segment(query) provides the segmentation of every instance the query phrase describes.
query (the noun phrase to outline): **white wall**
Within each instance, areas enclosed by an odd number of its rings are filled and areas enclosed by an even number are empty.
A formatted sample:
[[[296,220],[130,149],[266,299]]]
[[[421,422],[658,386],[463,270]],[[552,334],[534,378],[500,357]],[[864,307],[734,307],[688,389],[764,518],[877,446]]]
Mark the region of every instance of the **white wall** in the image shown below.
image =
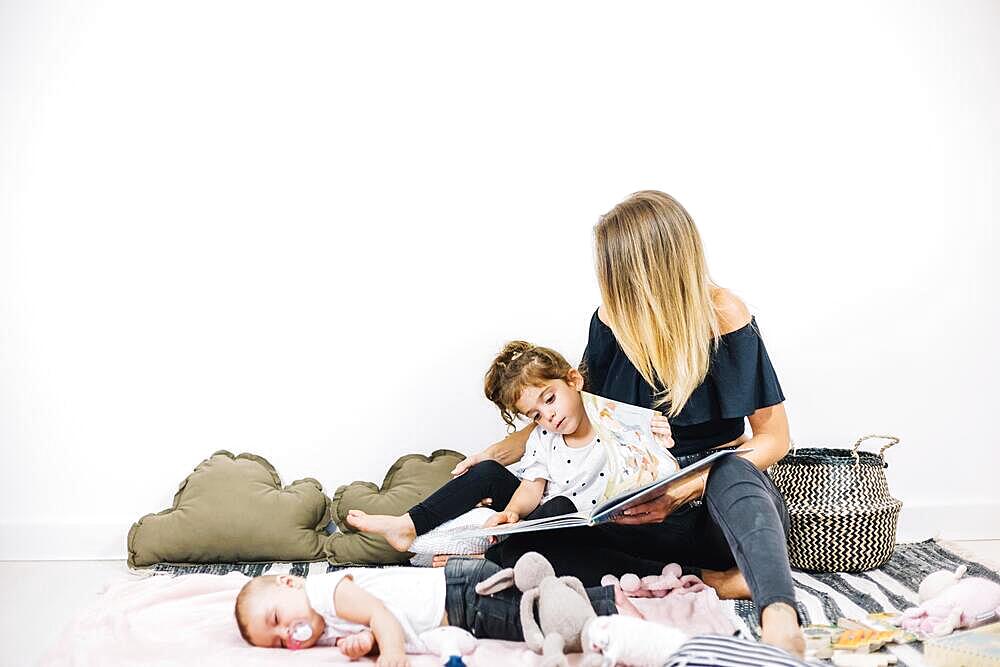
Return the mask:
[[[861,434],[886,431],[904,439],[889,455],[892,490],[907,503],[914,529],[961,537],[1000,537],[996,420],[1000,371],[996,226],[1000,185],[1000,5],[991,2],[805,3],[448,3],[68,2],[22,2],[0,4],[0,434],[5,482],[0,490],[0,558],[122,556],[125,530],[139,515],[167,507],[178,482],[214,449],[256,452],[275,462],[285,481],[315,475],[329,489],[355,479],[377,480],[398,455],[444,447],[473,451],[502,436],[501,421],[481,394],[481,376],[497,347],[515,336],[553,346],[578,360],[598,294],[592,270],[591,228],[599,215],[634,189],[659,188],[678,196],[700,224],[715,279],[740,294],[756,313],[784,387],[794,438],[803,445],[845,445]]]

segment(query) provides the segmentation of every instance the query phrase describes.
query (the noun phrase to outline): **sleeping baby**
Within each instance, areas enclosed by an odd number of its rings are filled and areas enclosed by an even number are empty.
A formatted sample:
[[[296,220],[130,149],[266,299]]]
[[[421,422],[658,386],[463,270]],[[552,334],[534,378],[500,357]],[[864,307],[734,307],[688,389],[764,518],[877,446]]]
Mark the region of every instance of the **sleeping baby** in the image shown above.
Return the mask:
[[[350,568],[304,578],[291,575],[258,576],[250,580],[238,594],[235,606],[236,621],[244,640],[257,647],[303,649],[318,645],[336,645],[352,659],[377,652],[379,667],[401,667],[409,664],[405,653],[429,653],[423,634],[441,626],[455,626],[471,632],[476,638],[524,641],[520,619],[520,592],[514,587],[485,596],[475,593],[475,586],[497,573],[500,567],[485,559],[452,557],[444,568]],[[608,586],[585,589],[591,604],[598,615],[608,615],[635,610],[619,589]]]

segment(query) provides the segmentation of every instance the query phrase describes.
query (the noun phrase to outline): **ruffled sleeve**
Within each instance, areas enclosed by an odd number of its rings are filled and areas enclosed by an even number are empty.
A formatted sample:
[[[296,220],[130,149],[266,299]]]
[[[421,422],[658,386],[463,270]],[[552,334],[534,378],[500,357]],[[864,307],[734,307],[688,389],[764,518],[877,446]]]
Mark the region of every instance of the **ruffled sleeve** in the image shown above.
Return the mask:
[[[672,425],[687,426],[715,420],[739,418],[751,415],[758,409],[778,404],[785,400],[776,374],[761,338],[754,317],[748,325],[721,337],[718,349],[713,351],[708,377],[692,394],[679,415],[670,421]]]
[[[617,343],[608,327],[600,321],[597,309],[592,316],[589,328],[587,345],[584,351],[580,366],[580,370],[585,378],[585,385],[588,390],[598,393],[602,392],[606,382],[609,366],[614,358],[617,347]]]
[[[530,435],[525,447],[525,453],[518,463],[513,466],[514,473],[523,480],[530,481],[541,479],[552,481],[549,471],[549,455],[552,447],[551,438],[541,436],[542,428],[536,427]],[[546,436],[551,435],[546,432]]]

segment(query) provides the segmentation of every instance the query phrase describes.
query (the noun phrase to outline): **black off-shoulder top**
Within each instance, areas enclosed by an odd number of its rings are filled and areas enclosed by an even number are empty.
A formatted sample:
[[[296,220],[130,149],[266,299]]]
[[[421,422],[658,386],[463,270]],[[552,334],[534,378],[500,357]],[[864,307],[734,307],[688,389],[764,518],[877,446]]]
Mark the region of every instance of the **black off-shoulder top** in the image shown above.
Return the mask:
[[[713,349],[707,377],[694,391],[680,413],[670,420],[675,446],[671,451],[676,456],[699,452],[733,441],[745,432],[744,418],[759,409],[783,402],[785,398],[753,317],[750,323],[739,329],[722,335],[717,350]],[[601,321],[596,310],[590,324],[589,337],[582,364],[588,391],[607,398],[649,408],[653,407],[653,391],[625,354],[608,326]]]

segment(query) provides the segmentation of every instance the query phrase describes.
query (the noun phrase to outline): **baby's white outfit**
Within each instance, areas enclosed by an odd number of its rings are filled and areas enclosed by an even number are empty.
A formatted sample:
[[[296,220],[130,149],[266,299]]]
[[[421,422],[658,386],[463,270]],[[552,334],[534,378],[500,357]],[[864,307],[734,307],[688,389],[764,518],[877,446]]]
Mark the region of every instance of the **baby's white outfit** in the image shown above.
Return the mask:
[[[359,587],[380,600],[399,622],[404,631],[407,653],[427,653],[426,648],[418,636],[422,633],[440,626],[445,613],[446,582],[443,568],[388,567],[384,568],[350,568],[306,577],[304,586],[311,607],[325,619],[326,627],[318,643],[332,646],[336,639],[365,630],[367,626],[349,622],[337,616],[334,600],[334,591],[345,577],[352,579]]]
[[[578,510],[589,510],[602,501],[607,483],[606,474],[607,454],[598,434],[587,446],[574,448],[567,445],[562,435],[536,427],[532,432],[526,444],[524,457],[513,467],[514,474],[524,480],[546,479],[547,483],[541,503],[561,494],[572,501]]]

